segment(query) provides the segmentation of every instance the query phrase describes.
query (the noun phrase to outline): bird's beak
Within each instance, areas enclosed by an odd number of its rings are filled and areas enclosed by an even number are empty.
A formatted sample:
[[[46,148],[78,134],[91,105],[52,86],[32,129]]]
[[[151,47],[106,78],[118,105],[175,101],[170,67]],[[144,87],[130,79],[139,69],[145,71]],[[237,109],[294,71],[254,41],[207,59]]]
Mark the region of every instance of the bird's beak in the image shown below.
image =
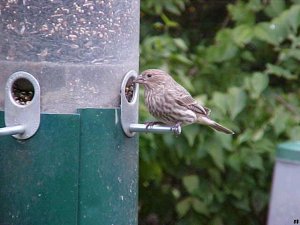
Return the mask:
[[[134,78],[133,83],[145,84],[143,83],[145,83],[145,79],[140,75],[135,79]]]

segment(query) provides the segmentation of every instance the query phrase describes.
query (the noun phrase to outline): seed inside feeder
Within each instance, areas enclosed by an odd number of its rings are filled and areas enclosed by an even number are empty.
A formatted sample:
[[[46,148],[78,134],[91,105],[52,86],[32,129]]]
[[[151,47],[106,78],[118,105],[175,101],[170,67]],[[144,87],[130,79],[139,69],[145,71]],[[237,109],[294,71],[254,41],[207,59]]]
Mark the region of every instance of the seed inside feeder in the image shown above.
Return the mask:
[[[131,102],[133,98],[136,86],[135,85],[133,82],[134,78],[130,78],[127,82],[125,89],[125,96],[128,102]]]
[[[20,78],[15,81],[12,86],[12,96],[16,103],[20,105],[26,105],[30,104],[34,96],[34,88],[32,84],[29,80],[22,78]]]

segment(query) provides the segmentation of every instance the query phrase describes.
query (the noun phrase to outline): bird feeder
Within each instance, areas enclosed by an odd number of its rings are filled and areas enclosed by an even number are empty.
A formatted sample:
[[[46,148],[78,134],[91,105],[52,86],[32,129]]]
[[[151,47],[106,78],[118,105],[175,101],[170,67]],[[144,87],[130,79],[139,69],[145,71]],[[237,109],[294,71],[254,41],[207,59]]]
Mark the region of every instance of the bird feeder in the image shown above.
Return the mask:
[[[80,1],[60,0],[39,1],[27,0],[19,1],[3,0],[0,7],[0,188],[0,224],[15,224],[30,225],[34,224],[71,225],[118,224],[137,225],[138,136],[128,137],[122,130],[120,105],[121,103],[120,90],[125,74],[137,74],[139,62],[139,1],[135,0]],[[138,113],[138,98],[135,97],[130,106],[136,121]],[[137,89],[127,92],[128,97],[136,96]]]
[[[273,179],[272,188],[271,198],[269,210],[269,214],[268,225],[296,224],[299,224],[300,217],[300,193],[299,189],[300,181],[300,142],[299,141],[295,142],[289,142],[278,145],[276,156],[277,155],[276,163],[273,175]]]

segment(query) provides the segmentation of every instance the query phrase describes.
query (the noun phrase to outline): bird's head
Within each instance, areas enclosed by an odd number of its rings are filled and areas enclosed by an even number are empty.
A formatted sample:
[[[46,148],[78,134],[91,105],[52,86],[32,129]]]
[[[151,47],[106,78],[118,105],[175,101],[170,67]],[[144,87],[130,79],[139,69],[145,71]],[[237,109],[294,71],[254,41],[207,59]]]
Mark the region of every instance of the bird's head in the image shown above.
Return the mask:
[[[150,88],[158,86],[163,85],[171,79],[172,79],[170,75],[164,71],[157,69],[149,69],[144,71],[132,82],[141,84],[145,86],[145,88]]]

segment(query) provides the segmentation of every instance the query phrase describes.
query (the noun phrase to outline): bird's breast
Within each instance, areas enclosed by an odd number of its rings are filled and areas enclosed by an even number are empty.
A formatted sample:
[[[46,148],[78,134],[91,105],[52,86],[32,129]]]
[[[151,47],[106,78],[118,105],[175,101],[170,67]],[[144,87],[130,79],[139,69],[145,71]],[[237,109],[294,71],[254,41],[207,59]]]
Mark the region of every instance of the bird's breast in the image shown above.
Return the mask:
[[[166,124],[173,125],[179,122],[183,124],[189,124],[195,122],[196,118],[197,118],[196,113],[190,110],[185,107],[180,105],[175,101],[174,96],[166,92],[165,93],[161,90],[151,91],[153,90],[147,90],[149,91],[145,91],[145,103],[151,115],[155,117],[160,121],[164,122]]]
[[[164,103],[163,95],[160,94],[162,93],[158,93],[155,91],[150,90],[150,91],[145,92],[145,103],[149,111],[153,116],[158,117],[162,113],[163,109],[163,101]]]

